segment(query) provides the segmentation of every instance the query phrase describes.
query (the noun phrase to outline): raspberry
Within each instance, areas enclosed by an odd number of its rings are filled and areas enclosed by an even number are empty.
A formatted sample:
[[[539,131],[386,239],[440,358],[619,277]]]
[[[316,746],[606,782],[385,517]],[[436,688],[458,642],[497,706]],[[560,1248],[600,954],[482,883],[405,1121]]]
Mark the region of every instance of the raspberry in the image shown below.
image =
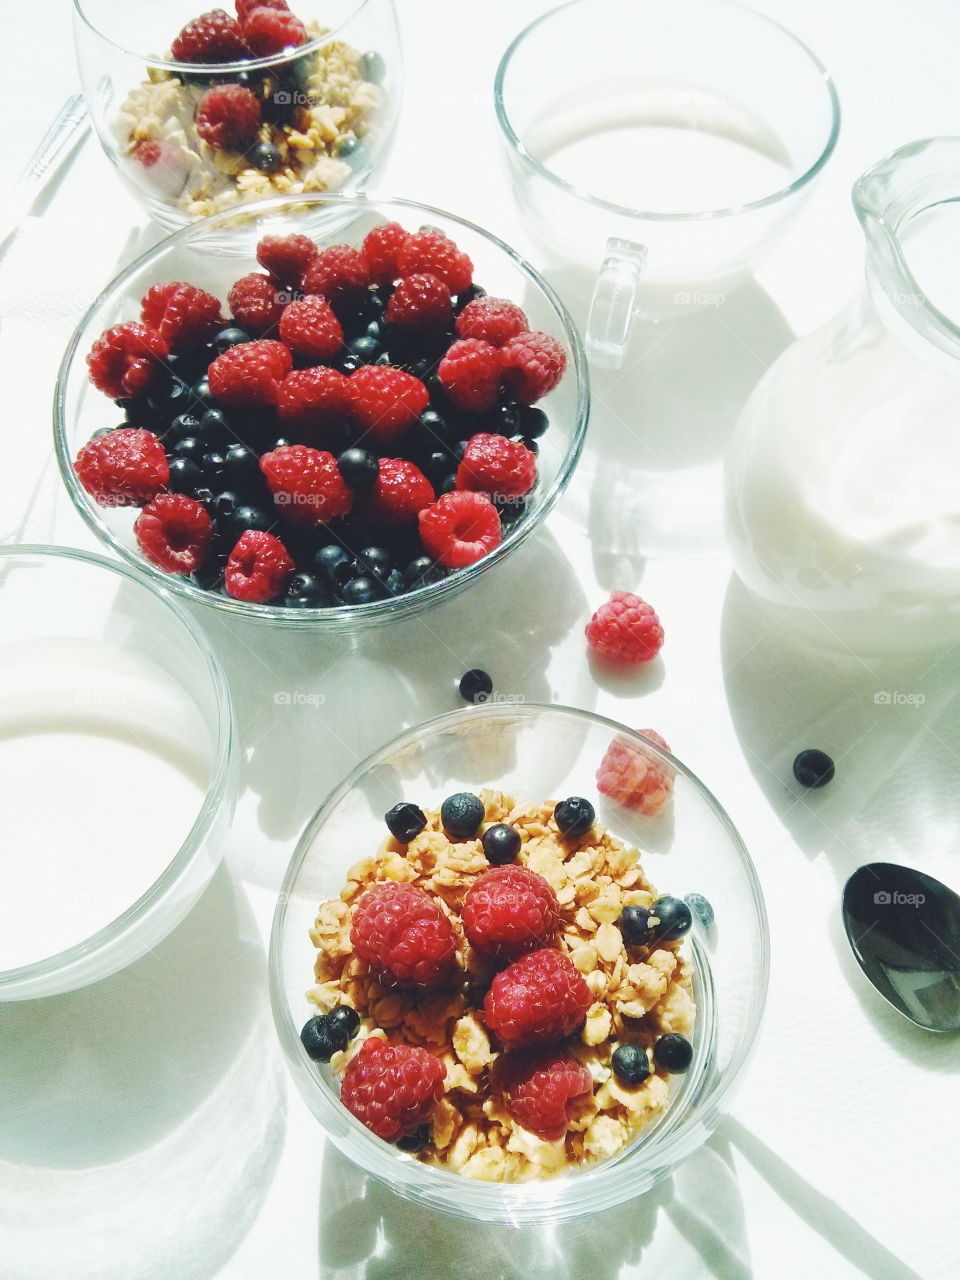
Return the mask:
[[[445,283],[433,275],[422,273],[407,276],[400,280],[386,308],[386,320],[400,329],[417,334],[438,333],[449,327],[452,319],[452,305],[449,290]]]
[[[132,154],[144,168],[149,169],[159,162],[163,153],[160,143],[156,139],[146,138],[137,142],[134,146]]]
[[[419,532],[425,550],[431,557],[447,567],[462,568],[480,559],[501,543],[502,535],[499,515],[488,497],[483,494],[466,491],[453,491],[442,496],[419,514]]]
[[[341,1103],[369,1129],[385,1141],[394,1142],[419,1128],[443,1094],[445,1071],[439,1059],[425,1049],[407,1044],[392,1044],[375,1036],[365,1041],[346,1069],[341,1086]]]
[[[293,371],[286,376],[280,386],[277,404],[279,416],[284,422],[301,430],[321,430],[346,418],[350,405],[347,378],[337,370],[323,366]]]
[[[141,305],[141,318],[143,323],[156,330],[168,343],[171,349],[177,352],[190,351],[205,344],[223,323],[219,298],[185,282],[171,282],[152,286],[143,297]]]
[[[592,996],[583,977],[566,954],[558,949],[545,948],[524,954],[494,978],[484,1002],[485,1017],[488,1028],[507,1046],[526,1046],[541,1041],[561,1040],[582,1025],[592,1001]]]
[[[397,257],[409,238],[409,233],[397,222],[387,222],[373,228],[365,237],[360,251],[370,282],[380,286],[393,284],[400,274],[397,265]]]
[[[285,305],[278,296],[276,285],[270,277],[261,273],[250,273],[237,280],[232,286],[228,294],[227,303],[233,317],[238,325],[252,335],[262,337],[279,325]]]
[[[266,5],[259,5],[250,9],[242,24],[243,40],[255,57],[267,57],[286,48],[296,47],[306,43],[309,37],[305,26],[293,13]]]
[[[340,244],[319,250],[304,274],[302,287],[306,294],[321,294],[336,308],[342,305],[348,307],[362,297],[366,290],[368,281],[367,270],[359,253],[348,245]]]
[[[548,945],[556,932],[560,919],[559,905],[553,889],[542,876],[522,866],[492,867],[476,879],[466,895],[461,914],[466,936],[473,946],[485,954],[511,960],[526,952]]]
[[[254,9],[259,7],[263,7],[281,11],[289,11],[289,6],[285,0],[235,0],[235,6],[238,20],[242,26],[247,20]]]
[[[193,63],[221,63],[242,60],[248,56],[248,51],[243,41],[239,23],[222,9],[215,9],[205,13],[185,26],[171,45],[171,55],[175,61]]]
[[[459,250],[455,243],[441,231],[426,229],[410,234],[397,256],[397,265],[401,276],[419,273],[428,273],[438,277],[446,283],[452,293],[457,294],[467,289],[472,282],[473,267],[469,258]]]
[[[367,431],[377,446],[386,447],[404,433],[429,405],[429,392],[421,381],[408,373],[390,366],[371,366],[362,366],[350,375],[349,386],[354,420]]]
[[[592,1093],[593,1083],[589,1070],[575,1058],[556,1048],[547,1048],[506,1053],[500,1060],[494,1073],[494,1087],[500,1094],[505,1107],[522,1127],[546,1141],[557,1141],[566,1135],[571,1118],[571,1104],[586,1098]]]
[[[238,600],[254,603],[264,603],[282,594],[288,580],[296,567],[281,541],[272,534],[258,530],[247,530],[241,536],[232,550],[225,569],[224,580],[227,593]]]
[[[501,351],[502,381],[521,405],[530,405],[554,389],[561,379],[566,367],[566,356],[560,343],[548,334],[536,332],[526,332],[511,340]]]
[[[244,407],[276,404],[280,384],[293,365],[289,349],[278,341],[264,340],[239,344],[216,357],[209,367],[207,376],[212,396],[221,403],[230,406]]]
[[[258,100],[250,90],[237,84],[216,85],[206,91],[200,101],[195,114],[195,126],[198,134],[212,149],[220,151],[243,151],[256,140],[261,120],[261,108]]]
[[[135,397],[148,389],[161,367],[160,363],[169,353],[169,344],[157,331],[143,324],[128,321],[108,329],[95,341],[87,358],[90,379],[97,389],[115,399]]]
[[[213,539],[213,527],[210,515],[200,502],[183,494],[163,493],[154,498],[141,512],[134,524],[134,533],[140,550],[149,561],[167,572],[179,574],[191,573],[200,567],[207,558]]]
[[[303,234],[290,234],[285,236],[267,235],[261,238],[256,249],[256,255],[259,262],[277,282],[283,285],[299,288],[306,269],[317,255],[318,251],[313,241]]]
[[[674,771],[650,753],[623,736],[617,736],[611,741],[597,771],[596,779],[599,792],[628,808],[648,816],[654,816],[663,809],[673,788]],[[671,750],[664,739],[653,730],[647,729],[640,732],[666,751]]]
[[[350,939],[356,955],[368,963],[375,972],[400,985],[430,989],[444,980],[456,967],[456,934],[450,921],[435,901],[421,889],[408,883],[384,882],[375,884],[365,891],[353,909]]]
[[[530,491],[537,479],[536,456],[521,443],[511,441],[502,436],[478,432],[470,438],[456,474],[457,489],[484,491],[489,494],[510,497],[521,496]]]
[[[102,506],[142,506],[156,496],[166,485],[169,479],[169,466],[163,446],[153,432],[137,428],[121,428],[97,437],[80,449],[74,465],[78,477],[84,489]]]
[[[472,300],[457,317],[456,326],[457,332],[461,338],[482,340],[496,347],[502,347],[528,328],[527,317],[519,306],[506,299],[483,296]]]
[[[382,458],[379,462],[379,471],[371,490],[364,496],[356,512],[361,519],[385,529],[396,529],[416,525],[418,514],[435,500],[435,493],[429,481],[413,463],[402,459]]]
[[[337,516],[346,514],[352,506],[352,495],[342,478],[332,454],[300,445],[287,445],[261,455],[260,466],[279,512],[288,523],[308,527],[320,526]]]
[[[596,610],[584,631],[589,645],[599,656],[619,663],[636,664],[652,660],[659,652],[663,643],[664,633],[657,614],[650,605],[634,594],[622,591],[614,591],[609,601]]]
[[[325,363],[333,360],[342,347],[344,340],[343,330],[327,299],[319,294],[310,296],[290,302],[283,311],[279,329],[281,337],[296,354],[315,363]]]
[[[467,411],[482,412],[494,407],[501,378],[498,350],[488,343],[475,339],[461,339],[452,343],[438,366],[437,374],[449,400],[457,407]]]

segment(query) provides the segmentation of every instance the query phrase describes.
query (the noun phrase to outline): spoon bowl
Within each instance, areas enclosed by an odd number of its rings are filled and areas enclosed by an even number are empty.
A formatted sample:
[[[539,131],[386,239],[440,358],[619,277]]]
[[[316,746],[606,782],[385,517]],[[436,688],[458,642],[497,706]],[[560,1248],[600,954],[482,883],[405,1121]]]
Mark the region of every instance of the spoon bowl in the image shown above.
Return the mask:
[[[847,881],[842,895],[842,916],[847,937],[859,965],[872,984],[895,1009],[921,1028],[938,1033],[960,1032],[960,896],[934,878],[913,869],[890,863],[872,863],[859,868]]]

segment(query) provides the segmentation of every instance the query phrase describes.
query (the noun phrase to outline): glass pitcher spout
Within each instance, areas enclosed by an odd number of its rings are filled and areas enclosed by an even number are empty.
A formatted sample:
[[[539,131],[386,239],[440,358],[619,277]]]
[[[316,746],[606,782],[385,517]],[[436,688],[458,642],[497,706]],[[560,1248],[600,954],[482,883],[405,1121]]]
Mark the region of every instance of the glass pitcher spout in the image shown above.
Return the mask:
[[[937,233],[929,225],[933,216],[948,210],[954,221],[947,233],[955,246],[960,221],[960,136],[945,136],[916,141],[895,150],[865,172],[853,187],[852,200],[867,241],[867,275],[875,300],[891,307],[920,335],[951,356],[960,359],[960,289],[952,300],[946,290],[931,298],[928,276],[918,277],[916,264],[933,255]],[[921,244],[916,232],[922,228],[929,246],[919,252],[910,250],[911,239]],[[957,258],[954,248],[947,261]],[[940,269],[947,265],[941,257]]]

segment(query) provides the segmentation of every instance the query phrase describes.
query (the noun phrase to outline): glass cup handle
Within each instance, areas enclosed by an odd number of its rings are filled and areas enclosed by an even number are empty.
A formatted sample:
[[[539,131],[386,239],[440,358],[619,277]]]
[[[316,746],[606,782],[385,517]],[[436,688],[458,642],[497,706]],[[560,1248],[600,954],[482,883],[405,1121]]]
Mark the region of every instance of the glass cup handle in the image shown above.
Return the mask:
[[[637,312],[637,288],[648,257],[645,245],[611,237],[607,242],[605,255],[593,293],[586,327],[586,347],[588,358],[595,367],[614,369],[622,367],[633,319]]]

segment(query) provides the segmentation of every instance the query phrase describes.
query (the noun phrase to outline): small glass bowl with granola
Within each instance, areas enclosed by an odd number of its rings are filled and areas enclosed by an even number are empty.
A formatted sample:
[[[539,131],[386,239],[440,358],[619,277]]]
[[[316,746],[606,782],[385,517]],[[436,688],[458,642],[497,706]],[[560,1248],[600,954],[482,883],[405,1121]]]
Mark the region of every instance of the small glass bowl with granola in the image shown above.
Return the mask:
[[[401,1194],[450,1213],[485,1221],[544,1222],[606,1209],[642,1193],[708,1137],[752,1044],[767,981],[767,926],[755,871],[732,824],[709,792],[654,736],[643,735],[588,712],[513,702],[469,708],[409,731],[361,764],[327,799],[301,839],[283,885],[271,939],[271,993],[277,1030],[299,1089],[331,1139],[350,1159]]]
[[[252,200],[279,195],[363,189],[383,157],[395,125],[401,90],[401,57],[394,0],[223,0],[224,8],[208,6],[211,0],[178,0],[160,5],[153,0],[74,0],[74,21],[79,67],[88,108],[106,155],[155,220],[168,231]]]

